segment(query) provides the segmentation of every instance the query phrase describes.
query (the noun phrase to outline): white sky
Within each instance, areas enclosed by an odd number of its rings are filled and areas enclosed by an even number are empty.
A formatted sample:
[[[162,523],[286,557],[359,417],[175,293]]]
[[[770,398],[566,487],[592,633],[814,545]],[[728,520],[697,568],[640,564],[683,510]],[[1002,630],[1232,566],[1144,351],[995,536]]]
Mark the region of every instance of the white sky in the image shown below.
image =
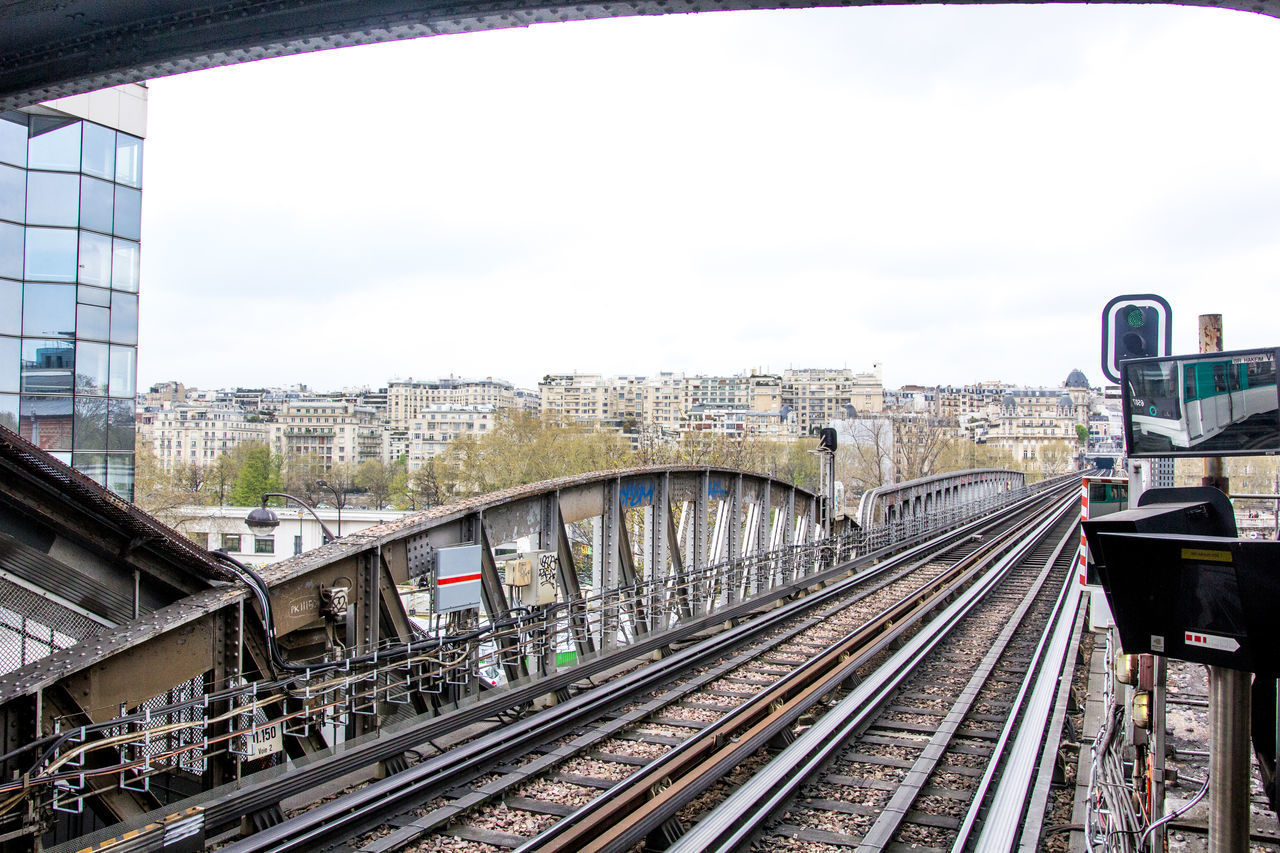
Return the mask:
[[[1196,315],[1222,313],[1228,349],[1279,344],[1280,200],[1279,20],[1240,12],[1159,6],[937,6],[707,14],[577,22],[330,51],[153,81],[145,167],[139,386],[173,378],[200,387],[305,383],[318,390],[384,385],[390,377],[494,376],[532,387],[545,372],[724,373],[793,367],[883,367],[886,386],[995,380],[1057,386],[1076,367],[1098,385],[1100,314],[1108,298],[1125,293],[1157,292],[1173,304],[1175,352],[1196,351]]]

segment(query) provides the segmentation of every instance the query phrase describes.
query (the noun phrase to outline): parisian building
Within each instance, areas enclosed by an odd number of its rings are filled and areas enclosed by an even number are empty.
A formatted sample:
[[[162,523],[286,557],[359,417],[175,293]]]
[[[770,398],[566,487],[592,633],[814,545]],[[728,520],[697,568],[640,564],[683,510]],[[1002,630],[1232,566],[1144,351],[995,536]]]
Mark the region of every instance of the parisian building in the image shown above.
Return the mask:
[[[430,459],[443,453],[451,441],[464,436],[470,436],[478,440],[494,428],[496,411],[493,405],[452,405],[438,404],[419,408],[416,419],[409,426],[406,437],[406,464],[408,472],[418,470]]]
[[[180,403],[156,408],[148,407],[138,416],[137,439],[140,446],[149,446],[160,463],[168,471],[180,465],[204,467],[214,464],[219,456],[229,454],[239,445],[256,442],[267,443],[271,435],[271,424],[258,420],[250,420],[243,409],[226,403],[194,404]]]
[[[377,420],[376,414],[372,408],[357,406],[347,401],[316,397],[287,400],[281,407],[271,427],[271,442],[273,451],[286,459],[308,456],[316,456],[325,471],[331,470],[335,464],[356,466],[368,460],[388,461],[388,433]]]
[[[145,135],[147,96],[145,86],[132,84],[0,114],[0,423],[129,500],[133,496],[143,139]]]
[[[388,387],[386,408],[388,420],[393,428],[406,429],[419,418],[422,411],[431,406],[467,407],[474,406],[488,406],[498,409],[529,408],[529,392],[516,389],[510,382],[490,378],[478,379],[449,378],[432,380],[399,380],[391,382]],[[535,394],[533,405],[535,411],[537,403]]]

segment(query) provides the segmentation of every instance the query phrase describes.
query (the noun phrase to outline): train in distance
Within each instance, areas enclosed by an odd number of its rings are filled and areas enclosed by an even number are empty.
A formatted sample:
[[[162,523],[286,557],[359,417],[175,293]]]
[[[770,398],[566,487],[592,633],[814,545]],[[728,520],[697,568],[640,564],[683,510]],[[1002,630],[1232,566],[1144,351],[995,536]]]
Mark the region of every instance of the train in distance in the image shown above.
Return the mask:
[[[1275,348],[1189,357],[1167,357],[1129,361],[1123,364],[1127,441],[1130,456],[1201,455],[1254,455],[1280,452],[1280,398],[1277,387]]]

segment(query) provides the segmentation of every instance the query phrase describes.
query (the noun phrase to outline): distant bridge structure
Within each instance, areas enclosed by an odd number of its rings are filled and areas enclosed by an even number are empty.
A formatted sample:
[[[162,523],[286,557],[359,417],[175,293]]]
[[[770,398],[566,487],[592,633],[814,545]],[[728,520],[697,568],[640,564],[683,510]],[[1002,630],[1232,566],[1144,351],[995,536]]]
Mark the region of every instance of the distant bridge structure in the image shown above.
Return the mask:
[[[357,0],[207,0],[202,4],[178,0],[59,0],[11,0],[0,9],[0,110],[120,84],[266,58],[361,44],[571,20],[729,10],[884,5],[884,0],[639,0],[583,4],[532,2],[528,0]],[[1280,0],[1184,0],[1181,5],[1214,6],[1280,17]],[[894,5],[917,5],[941,0],[889,0]]]
[[[849,571],[847,561],[890,544],[904,526],[844,530],[819,538],[815,494],[765,475],[716,468],[672,467],[631,469],[569,477],[477,497],[373,527],[259,571],[205,551],[5,429],[0,429],[0,606],[5,628],[0,654],[0,834],[8,850],[85,838],[166,815],[196,800],[211,831],[248,821],[264,827],[278,818],[283,785],[319,785],[382,761],[392,773],[432,720],[515,711],[638,656],[653,653]],[[910,524],[913,535],[958,524],[1028,493],[1016,488],[969,495]],[[261,773],[288,764],[289,774]]]
[[[1025,473],[1001,469],[976,469],[935,475],[906,482],[875,487],[862,494],[856,514],[859,526],[866,529],[924,518],[942,510],[997,496],[1001,493],[1024,488],[1026,484]]]

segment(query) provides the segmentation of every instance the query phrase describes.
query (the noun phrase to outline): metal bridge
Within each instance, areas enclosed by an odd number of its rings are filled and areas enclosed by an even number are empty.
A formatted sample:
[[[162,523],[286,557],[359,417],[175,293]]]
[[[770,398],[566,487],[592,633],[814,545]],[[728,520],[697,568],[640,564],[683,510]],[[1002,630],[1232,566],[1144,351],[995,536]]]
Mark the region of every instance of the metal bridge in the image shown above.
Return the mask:
[[[366,530],[257,572],[223,555],[206,552],[5,429],[0,429],[0,609],[6,629],[0,663],[8,671],[0,688],[4,781],[0,782],[0,840],[15,850],[80,839],[111,825],[135,826],[196,802],[222,804],[204,813],[212,828],[277,821],[282,786],[317,785],[381,762],[385,773],[402,766],[404,753],[430,739],[430,721],[445,714],[485,716],[567,698],[570,685],[640,656],[669,653],[673,644],[825,582],[842,562],[934,529],[946,529],[1026,494],[1025,487],[971,493],[926,517],[865,530],[851,525],[820,538],[815,494],[763,475],[723,469],[663,467],[588,474],[521,487],[430,510]],[[469,583],[476,597],[456,596]]]
[[[880,525],[907,522],[928,516],[937,510],[1025,487],[1026,479],[1022,472],[1000,469],[980,469],[935,475],[907,482],[876,487],[865,492],[860,499],[857,511],[858,525],[865,529]]]
[[[0,110],[125,83],[265,58],[353,45],[570,20],[728,10],[883,5],[885,0],[640,0],[586,4],[531,2],[527,0],[428,0],[424,2],[385,0],[226,0],[196,4],[180,0],[65,0],[55,3],[38,0],[12,0],[0,7]],[[1182,5],[1216,6],[1280,17],[1280,0],[1183,0]],[[919,4],[922,0],[890,0],[895,5]]]

